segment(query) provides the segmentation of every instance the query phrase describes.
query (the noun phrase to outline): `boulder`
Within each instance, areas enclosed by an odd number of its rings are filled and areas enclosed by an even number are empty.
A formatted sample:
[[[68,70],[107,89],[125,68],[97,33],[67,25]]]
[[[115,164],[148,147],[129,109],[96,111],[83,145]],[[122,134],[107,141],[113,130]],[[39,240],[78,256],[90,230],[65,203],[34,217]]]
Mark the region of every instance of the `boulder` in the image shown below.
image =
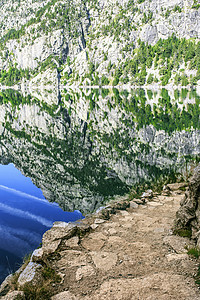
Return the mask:
[[[138,205],[135,201],[131,201],[130,204],[130,208],[135,209],[139,208],[138,207]]]
[[[146,191],[142,194],[141,198],[145,198],[150,199],[153,197],[153,191],[150,189]]]
[[[43,253],[43,249],[41,248],[34,250],[34,252],[33,252],[31,257],[31,261],[36,262],[43,260],[42,259]]]
[[[168,185],[164,185],[162,194],[167,196],[171,194],[171,189]]]
[[[188,236],[192,235],[193,238],[197,240],[197,242],[200,246],[200,195],[200,163],[196,169],[195,168],[194,174],[190,181],[188,191],[186,191],[184,199],[181,201],[181,205],[176,215],[175,226],[174,225],[175,231],[176,232],[182,234],[188,234]]]

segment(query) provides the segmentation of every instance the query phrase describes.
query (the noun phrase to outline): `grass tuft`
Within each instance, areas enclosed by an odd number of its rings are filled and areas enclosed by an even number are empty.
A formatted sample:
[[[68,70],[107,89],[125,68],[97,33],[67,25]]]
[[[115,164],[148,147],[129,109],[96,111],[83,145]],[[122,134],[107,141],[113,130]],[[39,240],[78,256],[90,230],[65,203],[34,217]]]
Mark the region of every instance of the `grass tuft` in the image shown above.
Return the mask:
[[[35,286],[31,284],[26,284],[23,289],[25,295],[25,299],[28,300],[50,300],[51,298],[51,294],[48,288],[47,287]]]
[[[42,275],[45,280],[49,280],[55,282],[60,282],[61,278],[60,276],[56,274],[55,270],[49,267],[45,267],[42,271]]]
[[[175,229],[174,232],[175,235],[180,235],[178,236],[184,237],[191,238],[192,234],[192,232],[190,228],[182,228],[180,229]]]
[[[196,248],[190,248],[187,253],[187,254],[196,257],[194,258],[199,258],[200,256],[200,249],[195,247]]]

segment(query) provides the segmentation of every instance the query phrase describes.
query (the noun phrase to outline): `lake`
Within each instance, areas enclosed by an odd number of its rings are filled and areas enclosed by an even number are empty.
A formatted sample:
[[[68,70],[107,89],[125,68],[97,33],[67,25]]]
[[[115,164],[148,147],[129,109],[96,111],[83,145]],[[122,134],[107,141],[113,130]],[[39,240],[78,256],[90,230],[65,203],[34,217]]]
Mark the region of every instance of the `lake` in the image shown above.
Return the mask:
[[[41,242],[42,234],[51,227],[54,221],[60,220],[68,222],[74,221],[95,210],[117,195],[123,195],[129,192],[131,188],[137,189],[142,184],[148,186],[152,183],[189,175],[191,164],[195,165],[199,160],[200,146],[200,97],[195,90],[180,89],[169,91],[165,89],[155,90],[132,89],[128,90],[106,89],[63,89],[58,103],[49,101],[51,93],[47,91],[48,96],[40,94],[40,100],[33,95],[24,94],[11,90],[5,90],[0,93],[0,236],[1,240],[0,249],[0,280],[20,266],[23,257],[38,247]]]
[[[7,165],[0,165],[0,241],[0,282],[5,278],[5,276],[15,271],[21,265],[23,257],[38,247],[41,241],[41,237],[45,231],[52,227],[54,221],[58,220],[69,222],[82,218],[82,214],[78,211],[72,212],[65,212],[55,203],[49,203],[44,197],[41,190],[36,187],[31,181],[30,179],[22,175],[20,171],[15,168],[13,164]]]

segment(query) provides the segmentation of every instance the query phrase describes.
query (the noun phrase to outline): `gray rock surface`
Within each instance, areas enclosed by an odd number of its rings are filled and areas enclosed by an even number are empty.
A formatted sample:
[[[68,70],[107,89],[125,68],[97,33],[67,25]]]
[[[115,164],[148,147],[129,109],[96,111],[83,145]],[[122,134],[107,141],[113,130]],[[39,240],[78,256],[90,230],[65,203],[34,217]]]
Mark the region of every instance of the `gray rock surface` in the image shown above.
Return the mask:
[[[95,273],[95,271],[93,267],[91,266],[83,266],[79,268],[78,268],[76,272],[76,280],[78,281],[85,277],[93,276]]]
[[[2,300],[11,300],[22,299],[26,299],[22,297],[24,297],[24,292],[20,291],[14,291],[7,294],[7,295],[0,298]],[[18,298],[19,297],[21,298]]]
[[[186,191],[185,196],[182,202],[181,201],[181,206],[176,215],[175,228],[177,230],[191,230],[193,238],[197,239],[197,243],[199,247],[200,245],[199,233],[200,229],[200,212],[199,208],[200,200],[200,163],[197,168],[194,170],[194,174],[191,179],[189,183],[189,189],[190,190]]]
[[[80,298],[75,296],[68,291],[65,291],[60,293],[56,295],[55,294],[52,298],[51,296],[51,300],[79,300]]]
[[[19,286],[22,286],[26,284],[27,283],[31,282],[33,284],[37,284],[37,282],[40,277],[40,272],[39,272],[42,267],[41,265],[33,262],[29,262],[25,269],[24,270],[20,275],[18,279],[18,282]]]
[[[34,250],[31,257],[31,261],[36,262],[43,260],[42,259],[43,253],[43,249],[41,248]]]
[[[192,7],[194,3],[192,0],[169,1],[165,0],[159,1],[155,1],[146,0],[142,3],[126,1],[122,0],[114,2],[112,0],[102,1],[96,5],[89,1],[84,2],[80,1],[69,1],[69,8],[68,17],[72,27],[69,29],[64,19],[59,25],[59,18],[63,15],[59,12],[57,16],[58,20],[55,24],[53,15],[50,22],[48,7],[44,6],[50,1],[21,1],[19,2],[9,0],[5,2],[1,2],[1,11],[0,22],[2,25],[0,31],[0,36],[4,39],[9,30],[20,30],[24,26],[19,35],[11,39],[6,40],[2,48],[0,58],[0,67],[7,70],[11,64],[23,69],[29,68],[34,70],[49,58],[55,67],[49,66],[49,72],[54,72],[61,60],[64,66],[64,72],[70,74],[74,71],[81,76],[88,73],[90,62],[94,63],[99,74],[108,74],[107,69],[109,61],[117,65],[121,61],[131,58],[132,51],[123,52],[125,56],[124,58],[122,54],[123,49],[133,43],[133,49],[137,44],[137,40],[140,39],[151,44],[155,44],[160,38],[165,39],[175,33],[177,37],[196,38],[200,38],[200,9]],[[129,25],[129,29],[127,26],[116,33],[114,28],[108,27],[115,20],[118,20],[119,26],[128,21]],[[31,82],[27,82],[27,87],[32,91],[32,82],[37,85],[36,81],[39,79],[38,86],[44,85],[45,90],[45,83],[42,78],[36,76]],[[60,0],[50,5],[50,11],[52,12],[64,3]],[[144,21],[144,15],[148,16],[152,14],[150,20]],[[44,9],[43,14],[40,13],[40,9]],[[89,79],[85,79],[84,83],[89,82]],[[35,19],[31,24],[27,23]],[[37,18],[38,14],[42,17]],[[104,32],[107,25],[108,29]],[[123,14],[119,15],[122,10]]]
[[[131,201],[130,204],[130,208],[137,209],[138,208],[138,204],[134,201]],[[142,201],[141,201],[142,203],[144,202]]]

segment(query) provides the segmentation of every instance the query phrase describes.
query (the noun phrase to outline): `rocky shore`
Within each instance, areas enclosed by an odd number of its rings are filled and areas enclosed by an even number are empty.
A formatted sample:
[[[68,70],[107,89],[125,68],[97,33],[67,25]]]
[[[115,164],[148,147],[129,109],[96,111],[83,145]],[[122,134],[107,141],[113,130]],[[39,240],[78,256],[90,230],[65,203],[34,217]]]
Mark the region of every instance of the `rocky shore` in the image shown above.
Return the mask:
[[[191,239],[172,234],[176,213],[187,189],[187,183],[178,183],[165,186],[161,194],[146,191],[139,199],[128,200],[128,196],[115,200],[103,209],[79,222],[71,223],[56,222],[52,228],[43,235],[42,247],[34,251],[29,261],[21,267],[19,271],[5,280],[0,289],[1,300],[16,299],[30,299],[75,300],[84,299],[88,300],[103,299],[167,299],[200,299],[200,295],[198,287],[195,283],[194,277],[197,273],[199,264],[198,259],[188,255],[188,249],[195,249],[195,242]]]

